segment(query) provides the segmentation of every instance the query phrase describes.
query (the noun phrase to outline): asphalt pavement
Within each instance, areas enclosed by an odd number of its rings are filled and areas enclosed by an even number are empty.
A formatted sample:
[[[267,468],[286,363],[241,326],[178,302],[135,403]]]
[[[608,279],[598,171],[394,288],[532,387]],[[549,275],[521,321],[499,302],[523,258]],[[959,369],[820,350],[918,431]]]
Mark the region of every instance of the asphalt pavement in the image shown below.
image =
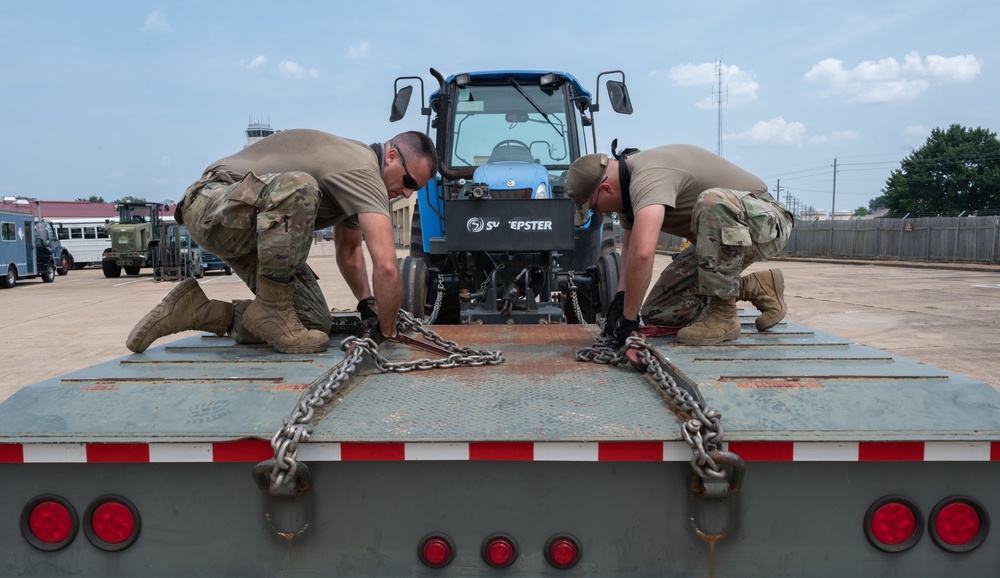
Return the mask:
[[[888,264],[779,260],[754,265],[750,271],[778,267],[785,273],[788,320],[985,382],[1000,390],[1000,267],[901,266]],[[129,354],[124,342],[133,325],[174,286],[173,282],[155,282],[149,269],[134,277],[105,278],[100,269],[74,270],[50,283],[33,280],[19,281],[14,288],[0,290],[0,347],[1,355],[0,402],[27,385]],[[354,309],[356,302],[337,271],[332,242],[315,244],[309,262],[319,276],[330,307]],[[251,294],[239,278],[213,271],[200,280],[210,299],[252,298]],[[656,273],[670,261],[669,255],[658,256]],[[159,340],[156,346],[193,334],[184,333]]]

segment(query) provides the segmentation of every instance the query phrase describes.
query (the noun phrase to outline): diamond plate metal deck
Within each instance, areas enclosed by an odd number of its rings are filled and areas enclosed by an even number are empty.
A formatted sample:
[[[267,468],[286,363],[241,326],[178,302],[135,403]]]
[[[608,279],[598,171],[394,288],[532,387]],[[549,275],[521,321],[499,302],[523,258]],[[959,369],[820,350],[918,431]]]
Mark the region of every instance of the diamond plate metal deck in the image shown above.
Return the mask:
[[[527,326],[469,325],[433,327],[445,337],[466,346],[504,351],[503,365],[381,374],[363,369],[329,406],[321,409],[311,440],[324,442],[631,441],[679,441],[679,419],[646,377],[632,369],[575,361],[575,351],[591,344],[598,331],[594,326],[552,325]],[[753,313],[745,312],[741,338],[718,346],[682,346],[672,337],[652,338],[649,342],[678,382],[699,391],[709,405],[722,411],[726,441],[973,440],[1000,439],[1000,395],[986,384],[787,322],[760,334],[752,326]],[[329,351],[311,355],[283,355],[263,346],[237,346],[230,340],[207,335],[192,337],[25,388],[0,405],[0,441],[81,442],[225,441],[246,438],[270,439],[305,392],[326,380],[333,367],[345,358],[334,340]],[[422,358],[424,352],[397,344],[384,344],[381,351],[393,361]]]
[[[322,354],[280,355],[267,346],[236,346],[231,339],[206,335],[192,337],[88,368],[24,388],[0,405],[0,440],[16,437],[19,441],[72,442],[102,440],[119,442],[140,441],[221,441],[251,437],[270,438],[307,388],[343,359],[345,354],[334,347]]]
[[[708,404],[722,411],[727,441],[781,439],[787,441],[996,439],[1000,433],[1000,395],[989,385],[786,321],[767,332],[756,332],[753,322],[756,312],[743,312],[741,338],[715,346],[683,346],[672,337],[649,340],[661,356],[668,359],[675,377],[697,386]]]
[[[575,351],[591,344],[597,333],[596,327],[567,325],[466,325],[434,328],[445,337],[466,346],[502,350],[507,361],[499,365],[372,375],[342,398],[314,430],[311,440],[368,442],[377,441],[579,441],[668,440],[680,439],[679,423],[655,389],[635,370],[575,361]],[[423,356],[416,352],[399,347],[389,352],[393,361]]]

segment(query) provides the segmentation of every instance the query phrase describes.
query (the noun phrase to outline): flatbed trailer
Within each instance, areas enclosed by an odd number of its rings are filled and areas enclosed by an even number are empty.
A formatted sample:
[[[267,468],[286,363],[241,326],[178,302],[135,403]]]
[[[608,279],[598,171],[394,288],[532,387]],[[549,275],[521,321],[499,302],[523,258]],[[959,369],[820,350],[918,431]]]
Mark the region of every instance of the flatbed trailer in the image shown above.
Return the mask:
[[[579,362],[576,352],[592,343],[599,331],[595,325],[477,325],[429,327],[461,345],[502,351],[503,364],[382,373],[366,360],[317,411],[295,457],[309,477],[294,495],[281,495],[260,479],[276,454],[270,441],[306,395],[329,385],[347,358],[337,346],[319,354],[287,355],[209,335],[191,337],[25,388],[0,405],[0,573],[7,575],[173,576],[983,576],[1000,574],[1000,536],[990,530],[990,514],[1000,513],[1000,393],[982,383],[788,322],[758,334],[750,312],[742,312],[743,336],[709,348],[677,345],[672,337],[648,338],[648,346],[675,385],[721,415],[722,482],[702,479],[691,466],[693,452],[682,431],[690,417],[654,378],[629,366]],[[428,357],[426,353],[398,343],[384,343],[379,352],[394,363]]]

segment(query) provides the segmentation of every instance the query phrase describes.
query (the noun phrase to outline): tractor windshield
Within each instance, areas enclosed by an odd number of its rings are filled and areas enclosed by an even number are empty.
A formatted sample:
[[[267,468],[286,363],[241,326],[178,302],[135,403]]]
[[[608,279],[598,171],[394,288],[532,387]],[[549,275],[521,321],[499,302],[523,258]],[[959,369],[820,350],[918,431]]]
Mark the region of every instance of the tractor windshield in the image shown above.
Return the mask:
[[[502,85],[469,85],[458,88],[455,105],[455,116],[451,141],[451,166],[456,168],[480,166],[490,162],[519,161],[540,163],[551,171],[565,170],[570,163],[568,122],[565,86],[543,88],[537,85],[512,83]]]

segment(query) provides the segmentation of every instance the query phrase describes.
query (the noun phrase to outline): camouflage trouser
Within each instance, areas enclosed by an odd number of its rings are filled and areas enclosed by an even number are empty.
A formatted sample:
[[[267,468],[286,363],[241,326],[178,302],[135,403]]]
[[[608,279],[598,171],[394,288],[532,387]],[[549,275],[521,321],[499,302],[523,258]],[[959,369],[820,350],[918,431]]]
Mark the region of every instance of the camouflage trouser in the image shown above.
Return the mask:
[[[648,324],[681,326],[689,324],[696,319],[709,297],[734,298],[738,297],[741,272],[752,263],[768,259],[778,254],[785,245],[793,228],[793,217],[783,206],[767,195],[759,199],[745,192],[714,188],[701,193],[692,214],[692,230],[696,236],[691,245],[681,252],[662,273],[652,288],[640,311],[643,320]]]
[[[270,173],[260,176],[250,173],[238,183],[224,174],[208,173],[186,191],[182,199],[182,217],[191,237],[197,244],[225,261],[255,294],[259,274],[279,279],[291,277],[295,285],[293,304],[300,320],[306,328],[329,332],[332,325],[329,309],[314,273],[305,262],[311,247],[315,219],[320,197],[319,189],[314,178],[303,172]],[[240,316],[247,303],[234,302],[236,306],[232,335],[240,342],[241,332]]]

